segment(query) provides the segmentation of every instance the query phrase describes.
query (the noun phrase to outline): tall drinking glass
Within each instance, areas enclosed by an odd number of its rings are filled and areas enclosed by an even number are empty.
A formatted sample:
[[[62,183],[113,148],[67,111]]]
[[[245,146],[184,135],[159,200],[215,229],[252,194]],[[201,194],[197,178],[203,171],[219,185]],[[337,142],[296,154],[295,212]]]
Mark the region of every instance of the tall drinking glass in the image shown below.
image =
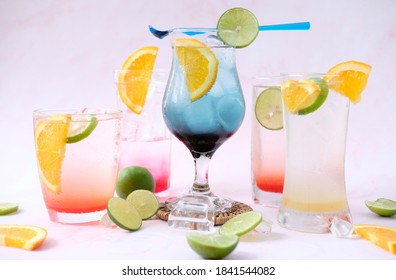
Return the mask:
[[[37,163],[43,197],[51,220],[62,223],[86,223],[100,220],[106,211],[108,199],[114,195],[116,184],[119,159],[119,151],[122,117],[122,112],[117,110],[79,109],[62,109],[58,110],[37,110],[33,112],[35,144]]]
[[[284,107],[284,120],[286,132],[286,167],[284,189],[278,216],[278,221],[281,226],[295,230],[307,232],[328,232],[331,221],[336,217],[351,224],[352,220],[348,204],[345,185],[345,155],[349,105],[349,99],[331,89],[337,85],[326,84],[325,74],[296,74],[294,75],[285,75],[281,88]],[[320,90],[320,96],[314,97],[316,99],[311,106],[297,111],[292,108],[296,103],[303,104],[301,91],[286,92],[286,88],[294,88],[292,87]],[[289,101],[294,99],[294,103]]]
[[[147,168],[153,176],[155,181],[155,189],[154,191],[159,198],[164,199],[168,196],[168,191],[170,183],[171,159],[171,137],[168,129],[164,122],[162,115],[162,100],[164,95],[166,83],[169,75],[169,71],[164,69],[159,69],[153,71],[143,70],[139,71],[121,70],[116,70],[114,78],[117,89],[117,107],[123,111],[124,117],[121,146],[119,171],[129,166],[139,166]],[[129,109],[122,101],[118,93],[121,90],[125,91],[129,87],[146,81],[149,85],[145,103],[142,111],[138,114]],[[125,82],[119,82],[119,76],[122,75],[129,78],[124,78]],[[146,80],[142,81],[143,77],[151,77]]]
[[[209,213],[210,218],[215,213],[228,211],[233,206],[233,201],[228,199],[219,197],[211,191],[208,180],[208,171],[210,159],[219,147],[238,130],[244,117],[245,111],[245,104],[235,64],[235,49],[218,39],[217,30],[209,30],[203,29],[195,30],[189,29],[189,35],[185,34],[183,28],[171,32],[171,38],[173,54],[173,60],[171,72],[163,102],[163,117],[169,129],[178,139],[184,143],[191,153],[195,164],[195,177],[194,182],[181,197],[167,204],[172,211],[171,215],[175,216],[175,222],[170,226],[189,229],[210,226],[204,216],[200,221],[196,212]]]
[[[253,82],[252,111],[251,136],[251,168],[252,192],[253,200],[257,203],[265,206],[278,207],[279,205],[283,189],[285,168],[284,157],[284,132],[283,125],[281,93],[280,88],[281,80],[282,76],[263,76],[254,78]]]

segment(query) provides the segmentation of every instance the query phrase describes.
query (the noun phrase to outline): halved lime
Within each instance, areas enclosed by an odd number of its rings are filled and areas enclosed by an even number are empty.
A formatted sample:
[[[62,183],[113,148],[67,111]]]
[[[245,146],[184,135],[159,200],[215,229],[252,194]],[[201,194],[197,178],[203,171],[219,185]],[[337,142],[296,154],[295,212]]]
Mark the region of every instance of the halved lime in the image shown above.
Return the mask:
[[[283,124],[282,101],[280,88],[276,87],[271,87],[262,91],[257,98],[255,106],[255,114],[258,121],[262,126],[268,129],[273,130],[278,130],[283,128]]]
[[[328,88],[327,83],[320,78],[308,78],[310,79],[294,80],[288,80],[282,83],[281,86],[284,104],[287,111],[293,114],[305,115],[313,112],[317,110],[325,101],[328,95]]]
[[[68,132],[67,141],[65,141],[69,144],[78,142],[88,137],[93,131],[96,127],[98,123],[98,119],[94,116],[88,115],[86,116],[79,116],[77,117],[73,116]]]
[[[239,237],[235,235],[208,234],[192,233],[188,233],[186,236],[188,243],[193,250],[199,255],[205,259],[221,259],[225,257],[231,253],[236,247],[239,241]]]
[[[13,213],[17,211],[19,207],[19,204],[15,203],[0,203],[0,215],[5,215]]]
[[[129,202],[124,199],[117,197],[113,197],[108,200],[107,209],[108,214],[111,220],[119,227],[129,231],[133,231],[137,230],[141,227],[142,223],[142,219],[136,208]]]
[[[373,212],[381,216],[386,217],[390,217],[394,215],[396,215],[396,201],[394,201],[389,199],[381,198],[380,198],[375,201],[370,201],[366,200],[365,203],[368,208]]]
[[[244,8],[238,8],[232,8],[224,12],[219,19],[217,24],[218,34],[219,38],[224,42],[229,45],[233,46],[237,48],[242,48],[246,47],[252,43],[256,38],[259,32],[259,23],[255,15],[250,11]],[[226,32],[231,30],[235,32]]]
[[[116,187],[116,192],[119,197],[126,199],[129,194],[136,190],[140,189],[144,189],[149,191],[154,192],[155,186],[155,181],[152,174],[147,168],[139,166],[129,166],[124,168],[119,172]]]
[[[129,194],[126,200],[134,205],[143,220],[146,220],[150,218],[156,214],[159,208],[159,204],[158,200],[156,196],[153,192],[147,190],[139,189],[141,190],[136,190]]]
[[[248,211],[250,212],[245,212],[237,215],[224,223],[219,229],[219,233],[225,235],[234,235],[241,236],[247,233],[252,230],[260,224],[262,220],[262,215],[260,212],[254,211]]]

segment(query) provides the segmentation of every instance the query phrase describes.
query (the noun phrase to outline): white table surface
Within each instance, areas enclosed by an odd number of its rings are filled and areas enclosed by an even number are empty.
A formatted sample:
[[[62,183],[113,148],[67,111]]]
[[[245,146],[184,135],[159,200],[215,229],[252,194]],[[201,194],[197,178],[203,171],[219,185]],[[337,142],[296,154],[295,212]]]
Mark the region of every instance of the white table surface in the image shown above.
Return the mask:
[[[6,199],[10,202],[19,202],[20,210],[15,214],[0,217],[0,224],[26,224],[44,227],[48,232],[48,236],[42,246],[34,251],[28,251],[7,247],[0,247],[0,259],[7,260],[166,260],[197,260],[201,259],[187,244],[184,232],[180,232],[168,227],[166,222],[156,219],[144,222],[140,230],[133,232],[128,232],[118,228],[107,228],[100,224],[92,225],[68,225],[50,222],[42,199],[35,166],[31,166],[26,176],[22,176],[19,182],[14,184],[26,186],[13,188],[10,181],[7,188],[2,189],[2,200]],[[279,227],[276,223],[277,209],[257,205],[252,202],[249,172],[249,166],[242,167],[241,162],[246,159],[246,153],[237,154],[236,164],[228,163],[226,155],[238,139],[237,138],[224,145],[224,151],[218,150],[218,156],[213,158],[209,176],[213,191],[250,205],[256,210],[261,211],[266,219],[272,221],[272,234],[266,238],[255,235],[249,235],[242,237],[236,249],[225,259],[236,260],[256,260],[260,259],[279,260],[395,260],[396,256],[376,246],[364,239],[356,237],[347,239],[337,238],[330,234],[312,234],[292,231]],[[396,227],[396,217],[388,218],[380,217],[369,211],[364,204],[364,199],[380,197],[384,194],[379,192],[380,188],[372,188],[368,196],[367,188],[354,187],[348,194],[351,211],[355,223],[364,223],[391,226]],[[184,161],[188,162],[190,156],[179,143],[174,141],[173,153],[180,156],[173,158],[171,194],[177,194],[183,190],[182,186],[192,181],[193,173],[192,165],[187,165]],[[228,170],[223,170],[226,165]]]

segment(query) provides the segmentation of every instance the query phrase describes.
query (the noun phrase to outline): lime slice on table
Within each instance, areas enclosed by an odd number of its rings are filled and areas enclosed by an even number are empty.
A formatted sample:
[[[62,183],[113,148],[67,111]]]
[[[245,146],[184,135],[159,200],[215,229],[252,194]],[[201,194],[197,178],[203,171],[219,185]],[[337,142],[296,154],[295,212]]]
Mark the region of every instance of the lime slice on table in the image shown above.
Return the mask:
[[[159,206],[159,204],[158,200],[156,196],[153,192],[147,190],[139,189],[141,190],[136,190],[129,194],[126,200],[132,204],[136,209],[140,215],[142,219],[142,220],[146,220],[150,218],[156,214],[158,210]]]
[[[255,106],[255,114],[258,121],[262,126],[268,129],[273,130],[278,130],[283,128],[283,121],[282,104],[281,93],[280,88],[271,87],[262,91],[257,98]]]
[[[239,237],[235,235],[208,234],[193,233],[188,233],[186,236],[188,243],[193,250],[199,255],[205,259],[221,259],[225,257],[231,253],[236,247],[239,241]]]
[[[311,78],[307,79],[303,79],[298,81],[294,80],[288,80],[282,83],[281,85],[284,103],[286,110],[293,114],[303,115],[311,113],[317,110],[325,101],[328,95],[328,88],[327,83],[320,78]]]
[[[68,131],[67,142],[69,144],[78,142],[88,137],[93,131],[96,127],[98,123],[98,121],[96,117],[89,115],[85,116],[83,116],[73,117],[72,121],[70,122],[70,126]]]
[[[261,223],[262,219],[262,215],[260,212],[254,211],[248,211],[250,212],[241,213],[227,221],[220,227],[219,232],[220,234],[225,235],[234,235],[241,236],[249,232],[255,228]]]
[[[0,215],[5,215],[13,213],[17,211],[19,206],[17,203],[0,203]]]
[[[129,231],[133,231],[137,230],[141,227],[142,223],[142,219],[139,213],[135,207],[129,202],[124,199],[117,197],[113,197],[108,200],[107,209],[108,214],[111,220],[119,227]]]
[[[249,46],[256,38],[259,32],[259,23],[255,15],[250,11],[246,9],[242,8],[231,8],[223,13],[219,19],[217,25],[218,35],[222,41],[229,45],[233,46],[237,48],[243,48]],[[231,30],[236,32],[227,32],[227,30]]]
[[[396,201],[394,201],[389,199],[381,198],[380,198],[375,201],[365,201],[366,206],[373,212],[381,216],[386,217],[390,217],[394,215],[396,215]]]

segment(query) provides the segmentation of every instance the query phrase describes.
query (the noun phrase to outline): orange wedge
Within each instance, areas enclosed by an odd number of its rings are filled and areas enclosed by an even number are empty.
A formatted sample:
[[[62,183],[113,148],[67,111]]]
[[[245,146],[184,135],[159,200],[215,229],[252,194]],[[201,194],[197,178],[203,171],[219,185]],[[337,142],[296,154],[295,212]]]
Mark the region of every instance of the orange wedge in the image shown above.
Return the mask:
[[[191,101],[195,101],[207,93],[212,87],[216,80],[218,68],[218,60],[210,48],[198,40],[187,38],[174,39],[173,44],[176,48],[177,57],[185,75],[186,84],[190,94]]]
[[[41,246],[47,235],[47,231],[40,227],[24,225],[0,225],[0,245],[7,246],[29,250],[33,250]]]
[[[63,114],[59,114],[39,121],[36,126],[34,131],[35,135],[36,151],[39,173],[41,181],[48,189],[54,193],[58,193],[61,192],[60,179],[61,176],[62,164],[66,148],[66,143],[71,117]]]
[[[139,49],[127,58],[123,65],[118,78],[118,91],[122,101],[129,109],[137,114],[141,114],[145,103],[156,58],[158,50],[158,48],[154,46],[150,46]]]
[[[370,72],[372,67],[366,63],[355,61],[347,61],[336,65],[327,72],[328,76],[325,77],[324,80],[329,83],[329,87],[334,90],[342,94],[350,99],[354,104],[360,101],[362,92],[363,92],[366,86]]]
[[[356,234],[370,241],[376,245],[396,255],[396,228],[366,224],[359,224],[354,226],[354,230]]]

